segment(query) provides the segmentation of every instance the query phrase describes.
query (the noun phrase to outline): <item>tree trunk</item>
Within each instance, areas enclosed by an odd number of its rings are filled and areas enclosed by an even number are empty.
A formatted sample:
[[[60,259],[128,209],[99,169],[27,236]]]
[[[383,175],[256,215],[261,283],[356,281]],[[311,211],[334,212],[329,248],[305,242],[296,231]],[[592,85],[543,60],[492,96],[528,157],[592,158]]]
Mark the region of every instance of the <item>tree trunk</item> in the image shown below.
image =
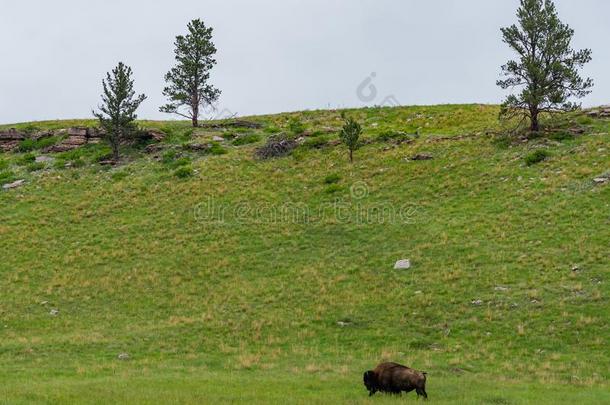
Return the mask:
[[[110,145],[112,146],[113,160],[116,162],[118,162],[120,158],[119,147],[118,143],[119,142],[115,141]]]
[[[351,148],[349,151],[350,161],[350,163],[353,163],[353,151]]]
[[[191,101],[192,119],[192,123],[193,127],[198,127],[199,106],[199,101],[195,93],[192,97]]]
[[[530,130],[533,132],[539,132],[540,128],[539,123],[539,112],[537,108],[533,108],[531,111],[531,118],[530,116],[531,121],[531,125]]]

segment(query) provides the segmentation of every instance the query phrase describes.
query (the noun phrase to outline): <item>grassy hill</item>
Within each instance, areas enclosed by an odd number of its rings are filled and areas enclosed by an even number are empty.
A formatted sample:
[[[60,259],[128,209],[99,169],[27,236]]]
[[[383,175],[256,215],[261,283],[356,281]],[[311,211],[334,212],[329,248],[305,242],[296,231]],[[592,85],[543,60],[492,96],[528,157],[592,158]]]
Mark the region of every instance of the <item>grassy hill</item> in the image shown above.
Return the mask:
[[[0,403],[402,403],[416,398],[368,397],[361,380],[363,372],[387,358],[428,372],[430,403],[499,404],[610,403],[610,325],[610,185],[592,181],[610,171],[610,122],[573,114],[563,118],[566,129],[576,124],[586,132],[575,137],[566,132],[514,144],[492,135],[499,130],[496,106],[462,105],[350,110],[364,125],[366,142],[349,165],[345,147],[328,145],[341,123],[339,112],[315,111],[250,118],[263,126],[259,129],[190,129],[187,122],[141,122],[169,134],[158,152],[146,154],[140,145],[127,148],[125,162],[114,168],[95,163],[109,151],[101,144],[55,155],[53,162],[31,162],[41,151],[0,154],[0,180],[26,179],[24,187],[0,192]],[[307,140],[288,157],[258,161],[252,154],[272,133],[306,130]],[[91,121],[60,121],[16,125],[29,131],[95,124]],[[205,154],[185,145],[207,143],[216,135],[227,138]],[[548,151],[545,161],[528,166],[525,159],[536,150]],[[410,258],[410,270],[392,270],[396,260]],[[429,154],[433,160],[409,161],[416,154]]]

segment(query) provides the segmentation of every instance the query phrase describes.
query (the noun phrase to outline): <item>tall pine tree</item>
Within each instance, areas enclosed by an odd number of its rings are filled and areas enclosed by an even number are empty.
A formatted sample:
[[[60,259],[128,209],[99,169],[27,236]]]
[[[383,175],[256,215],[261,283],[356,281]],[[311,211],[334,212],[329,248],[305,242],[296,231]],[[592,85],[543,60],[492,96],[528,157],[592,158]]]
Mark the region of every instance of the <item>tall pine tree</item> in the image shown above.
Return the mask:
[[[194,127],[197,127],[200,114],[200,108],[214,103],[220,95],[220,91],[208,83],[210,71],[216,63],[214,57],[216,49],[212,41],[213,28],[207,28],[201,20],[195,19],[188,24],[188,34],[184,36],[177,36],[175,43],[175,59],[177,63],[165,76],[165,80],[168,84],[162,93],[169,99],[169,103],[161,107],[159,111],[179,115],[190,119]]]
[[[502,73],[507,78],[496,83],[504,89],[513,88],[521,88],[520,93],[509,95],[503,104],[502,115],[509,117],[521,116],[530,121],[530,130],[536,132],[540,129],[539,115],[544,112],[570,111],[580,106],[569,101],[573,98],[581,98],[589,94],[593,83],[591,79],[582,79],[578,72],[580,68],[591,60],[591,50],[587,49],[576,51],[572,49],[571,44],[574,33],[573,29],[560,21],[553,0],[521,0],[517,13],[518,24],[502,29],[503,39],[518,55],[518,60],[512,60],[502,67]]]
[[[103,89],[102,100],[103,104],[99,106],[99,112],[93,111],[93,115],[99,119],[100,125],[104,131],[105,137],[111,146],[113,154],[113,158],[116,162],[119,158],[119,148],[121,143],[132,135],[136,128],[134,121],[137,119],[136,111],[141,103],[147,98],[144,94],[136,96],[133,88],[132,69],[121,62],[112,70],[112,74],[107,72],[106,80],[102,80]]]

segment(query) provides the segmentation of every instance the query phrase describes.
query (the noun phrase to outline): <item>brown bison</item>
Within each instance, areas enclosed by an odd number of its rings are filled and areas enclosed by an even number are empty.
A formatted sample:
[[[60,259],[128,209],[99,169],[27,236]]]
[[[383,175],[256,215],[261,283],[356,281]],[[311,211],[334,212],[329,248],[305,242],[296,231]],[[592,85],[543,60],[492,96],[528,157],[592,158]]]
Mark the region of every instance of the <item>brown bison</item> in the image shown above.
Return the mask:
[[[369,396],[373,395],[377,392],[381,392],[395,394],[401,394],[403,391],[407,393],[415,390],[418,397],[422,396],[427,400],[427,394],[425,390],[426,378],[427,373],[418,371],[392,362],[379,364],[374,370],[366,371],[363,376],[364,384],[369,392]]]

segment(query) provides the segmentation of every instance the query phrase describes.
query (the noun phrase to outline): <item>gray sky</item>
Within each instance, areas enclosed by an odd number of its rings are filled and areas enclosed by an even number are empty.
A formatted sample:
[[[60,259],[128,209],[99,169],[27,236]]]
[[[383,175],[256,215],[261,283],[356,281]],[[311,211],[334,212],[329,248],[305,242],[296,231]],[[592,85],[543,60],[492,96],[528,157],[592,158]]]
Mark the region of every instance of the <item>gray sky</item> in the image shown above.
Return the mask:
[[[137,90],[150,96],[139,111],[140,118],[165,119],[172,117],[157,111],[162,103],[163,74],[173,65],[173,37],[184,32],[189,19],[200,18],[215,29],[218,64],[212,73],[212,82],[223,91],[218,108],[242,115],[310,109],[399,103],[404,105],[471,102],[498,103],[504,94],[495,84],[501,66],[512,54],[502,42],[499,29],[514,22],[518,0],[197,0],[109,0],[101,1],[65,0],[0,0],[0,70],[0,124],[45,119],[90,117],[92,108],[98,104],[102,77],[121,60],[134,69]],[[584,71],[595,80],[595,92],[583,101],[585,105],[610,104],[610,23],[610,3],[606,0],[556,0],[561,18],[576,30],[575,47],[592,47],[594,60]],[[374,78],[359,87],[374,72]]]

